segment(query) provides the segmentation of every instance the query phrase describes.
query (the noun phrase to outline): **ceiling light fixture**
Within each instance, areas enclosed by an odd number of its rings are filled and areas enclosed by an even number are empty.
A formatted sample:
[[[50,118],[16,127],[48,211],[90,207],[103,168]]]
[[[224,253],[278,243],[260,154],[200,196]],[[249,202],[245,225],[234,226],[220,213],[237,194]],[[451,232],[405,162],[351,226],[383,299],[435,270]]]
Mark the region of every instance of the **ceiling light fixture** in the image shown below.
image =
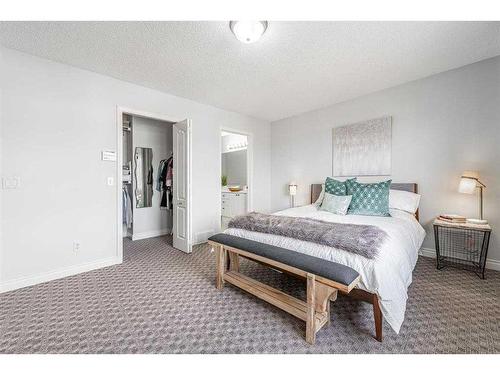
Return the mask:
[[[242,42],[247,44],[255,42],[259,40],[266,30],[268,25],[268,21],[230,21],[229,25],[231,30],[238,40]]]

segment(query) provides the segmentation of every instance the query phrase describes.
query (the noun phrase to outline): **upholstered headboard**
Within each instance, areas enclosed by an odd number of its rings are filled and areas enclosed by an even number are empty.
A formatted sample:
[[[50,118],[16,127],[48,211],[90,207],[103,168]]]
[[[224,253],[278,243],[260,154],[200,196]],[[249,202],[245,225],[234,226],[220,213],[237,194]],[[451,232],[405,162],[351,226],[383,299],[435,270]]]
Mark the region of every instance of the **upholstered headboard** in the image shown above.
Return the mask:
[[[392,183],[391,185],[391,189],[398,190],[407,191],[409,192],[418,193],[418,185],[415,183]],[[322,184],[312,184],[311,187],[311,203],[314,203],[318,198],[322,190]],[[418,220],[419,218],[419,211],[417,210],[415,214],[416,219]]]

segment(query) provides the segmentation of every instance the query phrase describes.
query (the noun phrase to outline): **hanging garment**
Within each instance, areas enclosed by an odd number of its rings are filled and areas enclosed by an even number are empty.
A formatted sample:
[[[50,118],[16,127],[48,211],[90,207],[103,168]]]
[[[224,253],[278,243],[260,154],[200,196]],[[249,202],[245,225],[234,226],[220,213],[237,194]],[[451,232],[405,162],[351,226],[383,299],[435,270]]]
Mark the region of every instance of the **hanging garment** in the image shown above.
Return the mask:
[[[166,169],[166,164],[167,160],[165,159],[163,160],[161,160],[158,167],[158,171],[157,175],[158,177],[156,185],[156,189],[159,193],[160,192],[162,191],[163,173],[165,167]]]
[[[173,187],[167,187],[167,205],[171,211],[172,209],[173,211]]]
[[[162,191],[162,197],[160,205],[160,208],[165,210],[170,208],[169,207],[168,194],[167,189],[166,189]]]
[[[167,164],[166,178],[167,200],[167,206],[171,211],[173,208],[173,158],[174,157],[170,158]]]
[[[126,224],[127,228],[131,228],[132,222],[132,203],[126,187],[122,187],[122,196],[123,218],[123,223]]]
[[[161,186],[162,195],[161,199],[160,208],[169,210],[173,209],[173,202],[172,204],[173,196],[172,192],[173,164],[173,157],[168,158],[163,165],[162,172],[158,179]]]
[[[166,179],[166,186],[172,186],[173,184],[173,157],[169,159],[168,160],[167,164]]]

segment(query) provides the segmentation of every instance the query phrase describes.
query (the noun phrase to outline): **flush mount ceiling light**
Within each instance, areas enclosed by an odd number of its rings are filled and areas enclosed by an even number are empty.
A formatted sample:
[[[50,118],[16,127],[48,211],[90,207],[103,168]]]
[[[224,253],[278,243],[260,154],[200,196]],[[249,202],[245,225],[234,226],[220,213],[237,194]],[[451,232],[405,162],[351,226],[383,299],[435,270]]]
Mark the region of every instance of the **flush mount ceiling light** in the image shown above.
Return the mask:
[[[233,33],[240,42],[249,44],[258,41],[267,29],[268,21],[230,21],[230,28]]]

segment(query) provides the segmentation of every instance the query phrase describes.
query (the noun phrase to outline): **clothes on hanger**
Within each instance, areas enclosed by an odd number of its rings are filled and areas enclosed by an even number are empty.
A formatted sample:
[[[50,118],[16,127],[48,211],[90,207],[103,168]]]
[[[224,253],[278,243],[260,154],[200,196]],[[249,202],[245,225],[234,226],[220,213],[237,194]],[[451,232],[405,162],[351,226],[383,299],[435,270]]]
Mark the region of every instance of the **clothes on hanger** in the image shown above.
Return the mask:
[[[173,157],[171,157],[168,162],[167,164],[166,181],[166,186],[169,187],[169,186],[172,187],[173,185]]]
[[[158,179],[156,189],[162,193],[161,201],[160,206],[162,209],[166,209],[170,210],[173,209],[173,192],[172,188],[173,178],[173,155],[171,157],[165,160],[160,161],[158,172]]]
[[[158,178],[156,183],[156,187],[155,187],[158,192],[160,192],[162,191],[162,187],[163,177],[162,179],[164,168],[166,168],[166,163],[168,159],[164,159],[160,161],[158,168],[157,174]]]
[[[132,203],[127,187],[124,186],[122,189],[122,197],[123,219],[123,223],[126,224],[127,228],[131,228],[133,215],[132,210]]]
[[[166,183],[167,197],[166,207],[171,210],[173,209],[173,157],[171,157],[167,163],[166,174],[165,178]]]

